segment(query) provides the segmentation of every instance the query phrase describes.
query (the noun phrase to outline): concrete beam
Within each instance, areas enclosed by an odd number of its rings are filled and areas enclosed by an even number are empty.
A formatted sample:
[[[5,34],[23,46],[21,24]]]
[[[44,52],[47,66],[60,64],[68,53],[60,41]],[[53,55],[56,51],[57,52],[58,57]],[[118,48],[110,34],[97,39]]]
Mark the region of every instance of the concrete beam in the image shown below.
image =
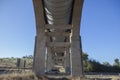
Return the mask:
[[[39,34],[40,32],[44,32],[44,28],[46,27],[44,27],[46,23],[45,22],[45,18],[44,13],[43,4],[42,0],[33,0],[34,12],[35,12],[36,26],[36,33]]]
[[[74,0],[73,10],[72,19],[73,32],[73,36],[79,36],[80,32],[80,27],[81,19],[82,11],[83,1],[85,0]]]
[[[72,34],[65,32],[61,33],[55,32],[46,32],[46,36],[70,36]]]
[[[70,47],[70,43],[68,42],[49,42],[45,45],[48,47]]]
[[[54,25],[47,24],[46,26],[45,24],[45,29],[54,29],[63,30],[72,29],[72,26],[70,25],[56,25],[52,24]]]

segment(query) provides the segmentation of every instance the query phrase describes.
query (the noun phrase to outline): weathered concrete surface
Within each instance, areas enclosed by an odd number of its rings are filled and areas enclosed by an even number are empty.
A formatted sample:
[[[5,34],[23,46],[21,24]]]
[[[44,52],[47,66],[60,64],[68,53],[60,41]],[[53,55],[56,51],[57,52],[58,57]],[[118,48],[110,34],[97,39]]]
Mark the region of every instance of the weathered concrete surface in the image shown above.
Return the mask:
[[[36,19],[36,38],[35,43],[34,58],[33,66],[33,70],[36,74],[40,73],[38,74],[44,75],[45,71],[45,52],[46,48],[45,50],[46,43],[45,45],[46,40],[45,31],[44,33],[45,20],[44,16],[43,7],[42,0],[33,0],[34,7]]]
[[[33,70],[36,74],[41,75],[45,75],[45,71],[50,72],[53,70],[51,69],[58,68],[59,70],[58,65],[60,68],[60,66],[64,68],[62,69],[65,69],[64,75],[68,75],[73,77],[75,79],[73,80],[77,80],[78,77],[80,79],[82,76],[83,78],[82,63],[82,53],[81,38],[79,34],[80,32],[80,23],[82,11],[82,8],[83,0],[69,0],[64,2],[63,0],[33,0],[34,7],[35,11],[36,23],[36,35],[35,46],[34,57]]]
[[[83,76],[82,65],[82,50],[81,41],[81,37],[79,37],[80,31],[80,23],[82,11],[83,0],[75,0],[74,3],[73,9],[72,22],[73,27],[72,32],[73,30],[72,35],[72,37],[71,42],[72,40],[71,47],[72,61],[72,76]]]

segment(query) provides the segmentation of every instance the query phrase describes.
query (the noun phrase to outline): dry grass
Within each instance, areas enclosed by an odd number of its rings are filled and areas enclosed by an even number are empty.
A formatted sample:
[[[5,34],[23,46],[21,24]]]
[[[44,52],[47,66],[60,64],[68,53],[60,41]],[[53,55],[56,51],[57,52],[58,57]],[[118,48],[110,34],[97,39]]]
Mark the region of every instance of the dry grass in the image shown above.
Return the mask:
[[[112,80],[120,80],[120,77],[113,77]]]
[[[56,79],[49,79],[43,76],[43,77],[40,77],[38,78],[35,74],[31,72],[27,72],[27,73],[14,73],[14,74],[4,74],[4,75],[0,75],[0,80],[56,80]],[[82,79],[82,80],[120,80],[120,76],[117,76],[117,77],[112,77],[112,79],[98,78],[97,79],[96,78],[90,78],[90,79]],[[64,79],[57,79],[57,80],[69,80],[69,79],[65,79],[65,78]],[[73,80],[73,79],[70,79]],[[76,80],[76,79],[75,79]],[[81,79],[80,80],[81,80]]]
[[[15,74],[8,74],[0,75],[0,80],[41,80],[39,79],[38,79],[34,73],[25,73],[19,74],[21,73],[17,73]]]

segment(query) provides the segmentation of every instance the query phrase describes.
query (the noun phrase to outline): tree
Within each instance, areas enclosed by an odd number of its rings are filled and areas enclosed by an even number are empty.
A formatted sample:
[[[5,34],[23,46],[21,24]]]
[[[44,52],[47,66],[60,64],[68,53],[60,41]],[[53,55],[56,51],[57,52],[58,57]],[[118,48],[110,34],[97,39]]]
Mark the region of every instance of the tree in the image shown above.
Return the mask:
[[[120,63],[118,58],[117,57],[114,61],[114,65],[112,66],[115,66],[120,67]]]
[[[94,66],[92,62],[90,61],[89,60],[86,70],[87,72],[91,72],[94,71]]]
[[[88,62],[88,54],[83,52],[82,54],[83,64],[83,69],[85,72],[89,70],[87,70]]]
[[[88,54],[83,52],[82,54],[83,64],[83,68],[84,72],[120,72],[120,63],[118,58],[115,59],[114,62],[113,66],[111,65],[107,62],[103,62],[103,64],[102,64],[99,62],[93,59],[92,60],[88,58],[89,55]]]
[[[103,65],[108,67],[112,65],[109,64],[109,62],[103,62]]]
[[[88,59],[88,54],[83,52],[82,55],[82,57],[83,61],[87,61]]]

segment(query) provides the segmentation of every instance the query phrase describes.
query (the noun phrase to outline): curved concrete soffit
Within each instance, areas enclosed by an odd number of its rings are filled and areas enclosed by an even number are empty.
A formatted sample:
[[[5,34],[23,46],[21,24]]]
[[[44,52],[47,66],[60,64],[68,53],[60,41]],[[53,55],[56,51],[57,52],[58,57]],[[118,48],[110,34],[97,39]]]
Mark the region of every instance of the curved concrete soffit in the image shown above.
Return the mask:
[[[44,7],[47,20],[48,24],[68,24],[70,19],[70,15],[71,13],[73,0],[43,0],[44,4]]]

